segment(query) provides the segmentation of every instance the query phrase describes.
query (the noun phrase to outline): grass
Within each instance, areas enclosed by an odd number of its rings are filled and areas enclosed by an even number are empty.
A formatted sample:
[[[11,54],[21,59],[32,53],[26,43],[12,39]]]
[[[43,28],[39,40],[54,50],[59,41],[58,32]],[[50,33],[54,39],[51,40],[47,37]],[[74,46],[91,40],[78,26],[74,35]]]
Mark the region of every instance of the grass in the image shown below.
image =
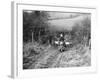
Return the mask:
[[[88,46],[82,45],[83,44],[78,44],[74,46],[70,49],[67,51],[61,53],[58,49],[55,49],[51,46],[39,45],[41,44],[34,42],[36,43],[28,43],[24,44],[23,49],[23,69],[33,69],[46,68],[67,67],[77,67],[90,66],[91,64],[91,52]]]

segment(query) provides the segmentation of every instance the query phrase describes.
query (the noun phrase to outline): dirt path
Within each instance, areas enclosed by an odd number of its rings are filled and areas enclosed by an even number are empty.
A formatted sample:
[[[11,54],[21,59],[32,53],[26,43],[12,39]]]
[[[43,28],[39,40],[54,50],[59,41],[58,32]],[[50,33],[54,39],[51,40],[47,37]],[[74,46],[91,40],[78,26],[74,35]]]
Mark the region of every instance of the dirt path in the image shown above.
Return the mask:
[[[51,48],[49,49],[48,50],[48,51],[42,54],[37,60],[37,61],[30,66],[31,69],[48,68],[63,67],[68,67],[72,66],[70,67],[77,66],[83,66],[87,65],[87,67],[90,63],[90,59],[89,61],[90,58],[90,54],[91,55],[88,49],[84,50],[84,49],[80,52],[79,50],[75,50],[75,49],[63,52],[62,53],[60,52],[56,49]]]

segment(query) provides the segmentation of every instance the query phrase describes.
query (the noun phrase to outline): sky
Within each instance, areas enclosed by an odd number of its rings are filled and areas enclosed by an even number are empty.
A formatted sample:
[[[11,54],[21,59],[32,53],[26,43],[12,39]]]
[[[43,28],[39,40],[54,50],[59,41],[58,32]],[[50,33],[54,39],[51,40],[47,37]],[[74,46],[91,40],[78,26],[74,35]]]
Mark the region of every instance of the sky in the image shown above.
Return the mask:
[[[89,18],[90,18],[90,14],[76,13],[68,13],[70,12],[66,13],[54,12],[49,12],[50,18],[53,18],[51,19],[56,18],[62,18],[60,19],[49,20],[48,23],[50,25],[50,29],[53,30],[59,30],[57,31],[66,30],[72,30],[73,26],[77,23],[77,24],[81,25],[81,21],[88,17]],[[77,17],[74,17],[75,16]]]

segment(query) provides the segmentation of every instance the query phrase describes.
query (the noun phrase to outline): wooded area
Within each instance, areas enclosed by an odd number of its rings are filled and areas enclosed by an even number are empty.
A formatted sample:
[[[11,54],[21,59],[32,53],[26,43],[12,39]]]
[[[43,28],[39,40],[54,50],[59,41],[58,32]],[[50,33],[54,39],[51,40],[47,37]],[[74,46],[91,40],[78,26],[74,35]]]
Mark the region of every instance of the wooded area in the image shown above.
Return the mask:
[[[84,18],[81,22],[77,23],[75,23],[72,29],[73,30],[65,30],[61,31],[53,30],[50,29],[51,25],[49,25],[48,20],[50,20],[50,16],[47,11],[33,11],[29,12],[26,10],[24,10],[23,13],[23,69],[43,68],[47,68],[52,67],[63,66],[58,64],[59,61],[61,61],[59,57],[57,56],[63,56],[60,53],[63,53],[64,58],[65,57],[67,57],[66,60],[70,58],[71,55],[72,57],[72,60],[74,60],[74,58],[79,58],[76,55],[80,56],[79,60],[82,59],[83,59],[83,63],[86,65],[90,65],[91,64],[90,57],[91,39],[91,19],[88,17]],[[70,66],[73,65],[75,66],[80,64],[80,62],[76,64],[77,63],[71,63],[66,62],[66,66]],[[83,54],[83,53],[87,55],[86,57],[83,58],[81,55]],[[84,61],[87,56],[87,59],[90,59],[84,63]],[[45,60],[48,63],[44,63]],[[42,68],[42,64],[46,64],[43,66]],[[73,54],[76,56],[72,56]],[[53,61],[57,61],[57,62],[53,62]],[[79,65],[82,66],[83,64]],[[52,59],[54,58],[55,60]],[[40,62],[42,63],[37,63]],[[58,24],[60,24],[59,22]],[[50,61],[49,59],[50,57]],[[42,60],[43,58],[43,62]],[[51,67],[50,65],[51,63]]]

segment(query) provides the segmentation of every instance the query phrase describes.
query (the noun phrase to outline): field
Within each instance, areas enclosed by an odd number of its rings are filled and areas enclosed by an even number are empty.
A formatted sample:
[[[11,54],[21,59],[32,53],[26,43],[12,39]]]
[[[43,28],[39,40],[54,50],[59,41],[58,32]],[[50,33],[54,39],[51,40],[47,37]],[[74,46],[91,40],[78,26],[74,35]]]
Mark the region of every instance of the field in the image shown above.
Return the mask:
[[[40,45],[37,43],[27,43],[29,44],[25,44],[24,47],[24,55],[23,60],[24,60],[23,64],[23,68],[26,69],[31,69],[46,68],[54,68],[58,67],[56,68],[61,67],[77,67],[90,66],[91,64],[91,54],[90,50],[88,46],[81,45],[79,44],[73,47],[69,50],[64,52],[60,52],[58,49],[54,49],[52,46],[48,46]]]

